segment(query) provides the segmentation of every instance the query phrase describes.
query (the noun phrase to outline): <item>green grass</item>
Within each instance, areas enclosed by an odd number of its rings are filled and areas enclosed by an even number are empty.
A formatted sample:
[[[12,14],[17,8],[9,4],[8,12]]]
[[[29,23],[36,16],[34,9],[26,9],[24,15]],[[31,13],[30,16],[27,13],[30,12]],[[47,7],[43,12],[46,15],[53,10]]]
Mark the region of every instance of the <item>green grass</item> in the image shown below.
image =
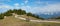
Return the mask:
[[[23,20],[18,19],[11,16],[9,17],[8,17],[2,20],[0,20],[0,26],[60,26],[60,23],[47,23],[43,22],[45,23],[39,22],[41,23],[35,22],[27,22]]]

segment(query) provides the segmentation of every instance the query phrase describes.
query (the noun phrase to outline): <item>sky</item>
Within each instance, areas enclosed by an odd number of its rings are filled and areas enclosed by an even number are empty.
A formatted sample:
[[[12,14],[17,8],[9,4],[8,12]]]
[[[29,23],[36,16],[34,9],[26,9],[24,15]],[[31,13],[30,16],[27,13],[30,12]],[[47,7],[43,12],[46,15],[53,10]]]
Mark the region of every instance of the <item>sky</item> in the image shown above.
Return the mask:
[[[21,9],[26,11],[27,12],[37,13],[42,14],[49,15],[53,15],[54,13],[58,14],[60,11],[60,0],[0,0],[0,13],[4,12],[10,9]]]

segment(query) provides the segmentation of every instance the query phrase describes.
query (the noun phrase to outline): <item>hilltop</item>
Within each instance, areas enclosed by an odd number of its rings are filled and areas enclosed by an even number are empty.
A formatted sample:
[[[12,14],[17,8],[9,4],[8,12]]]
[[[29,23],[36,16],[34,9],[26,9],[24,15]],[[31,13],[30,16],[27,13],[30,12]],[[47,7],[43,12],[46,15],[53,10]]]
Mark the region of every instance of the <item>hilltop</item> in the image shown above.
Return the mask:
[[[0,13],[0,19],[4,19],[4,16],[13,16],[12,13],[14,13],[18,15],[23,15],[28,16],[33,18],[33,17],[38,19],[42,19],[44,18],[37,16],[39,15],[32,14],[31,12],[27,13],[25,10],[17,9],[10,10],[12,9],[9,10],[3,13]]]

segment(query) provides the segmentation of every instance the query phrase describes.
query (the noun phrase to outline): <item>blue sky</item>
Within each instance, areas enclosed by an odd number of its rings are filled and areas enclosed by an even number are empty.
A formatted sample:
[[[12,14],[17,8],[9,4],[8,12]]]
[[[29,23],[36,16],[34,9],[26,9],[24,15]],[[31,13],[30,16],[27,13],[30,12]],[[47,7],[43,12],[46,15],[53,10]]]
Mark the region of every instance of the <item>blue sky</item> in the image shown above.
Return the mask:
[[[53,13],[59,14],[57,13],[60,12],[60,0],[0,0],[0,13],[3,12],[4,12],[10,9],[20,9],[20,8],[27,11],[27,12],[38,13],[48,15],[53,15]]]

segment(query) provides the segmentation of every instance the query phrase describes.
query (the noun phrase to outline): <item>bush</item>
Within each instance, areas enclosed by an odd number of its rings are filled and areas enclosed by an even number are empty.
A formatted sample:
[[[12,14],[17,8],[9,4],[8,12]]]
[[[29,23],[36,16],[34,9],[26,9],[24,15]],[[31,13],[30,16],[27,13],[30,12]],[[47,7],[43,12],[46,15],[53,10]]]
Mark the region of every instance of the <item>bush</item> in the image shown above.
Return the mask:
[[[27,16],[30,16],[35,17],[35,18],[44,20],[44,18],[40,17],[38,16],[40,15],[36,15],[29,12],[28,14],[27,12]]]
[[[58,18],[54,18],[56,19],[60,19],[60,16],[56,17]]]
[[[32,16],[32,13],[28,12],[30,13],[27,13],[27,16]]]
[[[2,14],[0,14],[0,19],[4,19],[4,15]]]
[[[12,16],[12,14],[10,13],[5,13],[2,15],[7,16]]]

